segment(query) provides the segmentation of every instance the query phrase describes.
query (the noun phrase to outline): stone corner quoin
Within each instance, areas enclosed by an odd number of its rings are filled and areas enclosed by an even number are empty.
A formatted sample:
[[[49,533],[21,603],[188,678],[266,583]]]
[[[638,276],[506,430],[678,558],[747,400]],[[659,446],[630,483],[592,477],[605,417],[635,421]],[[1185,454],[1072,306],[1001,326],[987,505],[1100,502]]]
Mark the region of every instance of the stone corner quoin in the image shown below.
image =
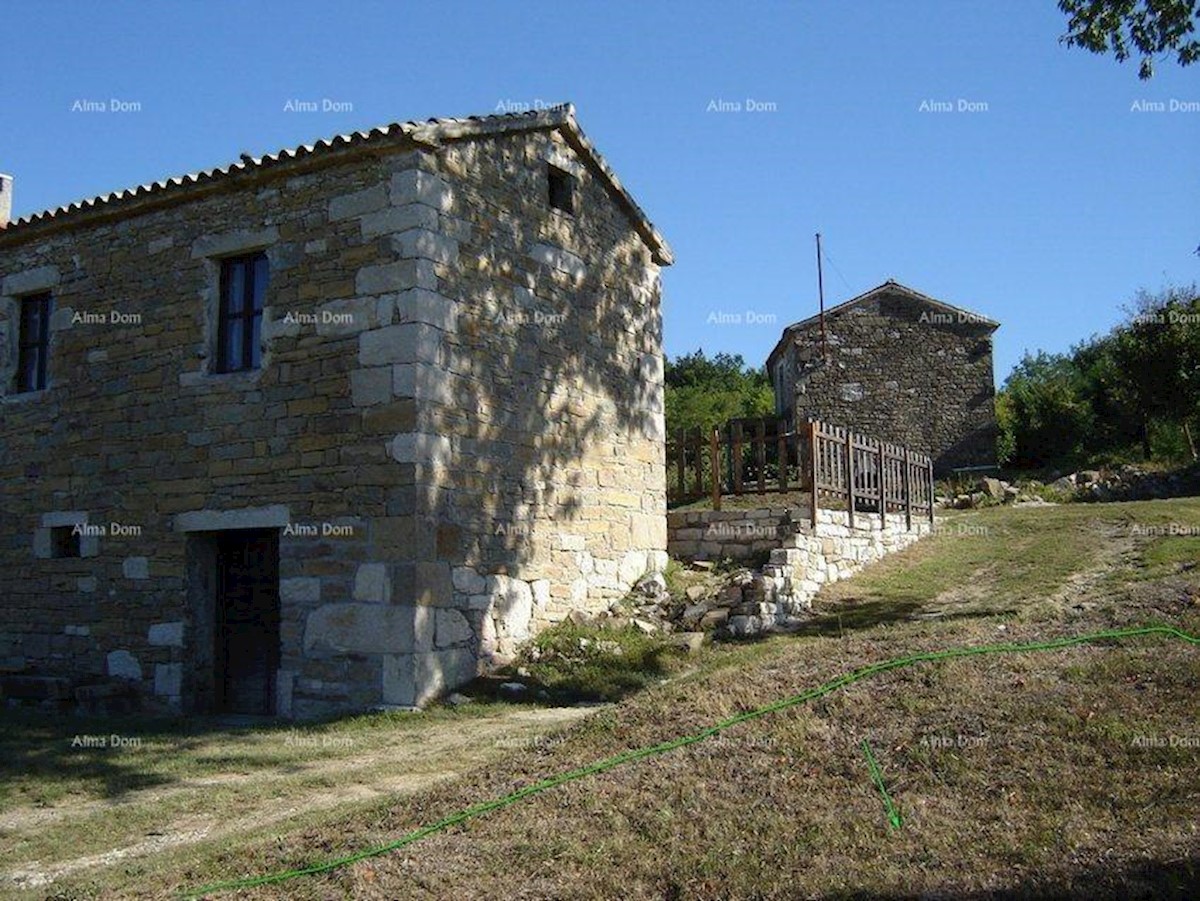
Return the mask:
[[[420,147],[399,140],[372,153],[327,149],[319,160],[254,168],[205,188],[45,222],[19,223],[0,233],[0,490],[7,515],[0,526],[0,656],[6,671],[65,699],[129,696],[148,709],[188,712],[243,710],[300,718],[378,707],[421,705],[510,656],[537,631],[579,609],[594,614],[666,562],[660,258],[627,198],[563,128],[485,133]],[[246,372],[215,372],[227,258],[266,257],[258,366]],[[17,393],[22,304],[44,290],[53,298],[44,389]],[[570,213],[548,203],[550,160],[572,177]]]

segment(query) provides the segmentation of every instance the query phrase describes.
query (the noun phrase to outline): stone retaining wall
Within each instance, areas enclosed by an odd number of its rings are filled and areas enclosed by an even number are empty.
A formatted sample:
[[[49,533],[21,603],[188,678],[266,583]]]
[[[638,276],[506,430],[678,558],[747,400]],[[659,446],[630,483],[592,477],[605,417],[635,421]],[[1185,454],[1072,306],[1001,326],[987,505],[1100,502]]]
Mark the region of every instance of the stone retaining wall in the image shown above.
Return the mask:
[[[904,514],[889,514],[885,525],[876,514],[858,513],[852,528],[844,511],[819,510],[816,529],[812,529],[808,518],[802,521],[798,530],[778,549],[772,552],[769,567],[784,570],[773,574],[784,579],[781,596],[784,612],[795,612],[809,609],[813,598],[823,585],[832,583],[856,573],[864,566],[889,554],[903,549],[931,532],[932,526],[928,520],[915,517],[909,530]]]
[[[667,514],[668,552],[672,557],[684,561],[730,559],[736,561],[747,561],[758,555],[764,555],[780,546],[782,540],[793,533],[793,523],[790,509],[783,507],[765,507],[761,509],[718,511],[707,510],[673,511]]]
[[[734,605],[724,628],[735,637],[757,634],[800,616],[811,609],[812,599],[822,587],[852,575],[867,564],[906,547],[930,533],[932,527],[927,519],[914,518],[910,529],[904,514],[889,514],[885,523],[871,513],[859,512],[852,528],[846,511],[819,510],[815,529],[806,506],[799,508],[770,508],[736,511],[676,511],[668,515],[668,548],[672,556],[685,560],[744,559],[768,551],[770,557],[761,574],[742,588],[742,603]]]

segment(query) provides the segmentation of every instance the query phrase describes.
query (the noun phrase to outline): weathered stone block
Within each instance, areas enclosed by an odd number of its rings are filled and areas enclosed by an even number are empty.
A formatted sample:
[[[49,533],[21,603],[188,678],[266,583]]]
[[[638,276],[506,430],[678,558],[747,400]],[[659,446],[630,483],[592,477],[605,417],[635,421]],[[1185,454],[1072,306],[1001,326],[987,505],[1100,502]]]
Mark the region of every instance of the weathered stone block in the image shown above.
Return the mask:
[[[464,643],[468,641],[473,637],[474,633],[464,614],[460,610],[446,608],[436,610],[436,647],[443,648]]]
[[[457,302],[433,291],[422,288],[413,288],[399,294],[396,305],[398,321],[402,323],[413,322],[425,323],[445,332],[453,333],[456,329],[456,321],[458,306]]]
[[[59,284],[61,277],[58,267],[53,265],[46,265],[27,269],[7,275],[0,283],[0,295],[14,296],[47,290]]]
[[[393,175],[390,183],[392,203],[398,205],[417,203],[424,204],[442,211],[449,210],[452,202],[452,193],[448,184],[439,176],[416,169],[410,169]]]
[[[329,202],[328,210],[329,220],[336,221],[357,216],[383,209],[389,201],[386,185],[378,184],[357,192],[334,198]]]
[[[359,295],[374,295],[395,293],[418,285],[416,264],[409,259],[396,262],[365,266],[358,271],[355,280],[355,293]]]
[[[453,400],[452,381],[443,370],[436,366],[424,363],[396,364],[393,368],[393,391],[397,397],[406,397],[429,403],[449,405]]]
[[[459,648],[419,653],[388,655],[384,658],[383,673],[383,703],[405,706],[420,706],[428,703],[443,693],[476,678],[478,665],[475,656],[468,648]]]
[[[407,322],[362,332],[359,337],[359,363],[364,366],[377,366],[396,363],[434,362],[438,360],[443,332],[425,323]]]
[[[125,650],[116,650],[108,653],[106,659],[106,672],[110,677],[135,681],[142,681],[142,670],[139,662],[131,653]]]
[[[373,238],[386,234],[399,233],[416,228],[436,230],[438,226],[438,212],[433,207],[421,204],[407,204],[400,206],[392,206],[362,217],[362,233],[364,238]]]
[[[202,510],[179,514],[174,518],[174,527],[176,532],[209,531],[220,531],[238,529],[269,528],[283,528],[293,520],[288,506],[280,504],[265,507],[247,508],[232,510]]]
[[[215,258],[250,252],[270,247],[279,241],[279,230],[273,227],[258,229],[236,229],[229,231],[201,236],[193,242],[191,253],[192,259]]]
[[[387,565],[383,563],[368,563],[358,565],[355,577],[352,595],[354,600],[378,603],[386,603],[390,600],[391,590],[390,576]]]
[[[319,578],[311,577],[294,577],[280,580],[280,598],[282,602],[306,604],[318,602],[321,597],[321,582]]]
[[[458,241],[437,232],[416,228],[391,237],[392,246],[401,259],[420,258],[444,264],[452,264],[457,262],[459,252]]]
[[[394,567],[393,597],[399,602],[412,603],[425,606],[442,607],[454,605],[454,590],[449,563],[431,562],[418,562],[409,564],[401,564]]]
[[[352,404],[357,407],[370,406],[389,402],[393,396],[393,370],[390,365],[356,370],[350,373]]]
[[[305,653],[335,654],[340,653],[375,654],[392,654],[412,649],[415,639],[415,607],[407,605],[400,606],[371,603],[340,603],[323,605],[309,615],[305,622],[303,644]]]
[[[183,647],[184,624],[181,620],[172,622],[157,623],[150,626],[147,639],[150,646]]]
[[[459,593],[470,595],[475,595],[483,593],[486,587],[486,580],[473,567],[459,566],[452,569],[452,581],[454,590]]]
[[[398,463],[412,463],[439,466],[448,466],[452,458],[452,447],[449,437],[415,432],[396,435],[389,444],[389,456]]]
[[[495,624],[500,653],[511,654],[519,643],[529,638],[533,607],[533,594],[527,582],[501,574],[487,577],[487,591],[491,598],[491,614]]]
[[[182,676],[182,663],[172,663],[170,664],[159,664],[155,665],[154,684],[154,693],[160,696],[177,698],[181,694]]]

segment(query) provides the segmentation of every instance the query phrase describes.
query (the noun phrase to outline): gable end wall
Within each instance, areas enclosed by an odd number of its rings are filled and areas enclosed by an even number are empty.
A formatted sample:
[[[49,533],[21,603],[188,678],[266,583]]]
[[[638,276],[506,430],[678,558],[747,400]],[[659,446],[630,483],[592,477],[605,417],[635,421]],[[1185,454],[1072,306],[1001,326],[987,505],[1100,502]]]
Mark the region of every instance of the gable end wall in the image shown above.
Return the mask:
[[[828,363],[823,366],[819,323],[799,329],[782,354],[782,387],[776,384],[790,416],[811,417],[932,455],[939,475],[957,467],[994,465],[996,432],[991,327],[967,316],[915,302],[901,295],[884,293],[826,320]]]

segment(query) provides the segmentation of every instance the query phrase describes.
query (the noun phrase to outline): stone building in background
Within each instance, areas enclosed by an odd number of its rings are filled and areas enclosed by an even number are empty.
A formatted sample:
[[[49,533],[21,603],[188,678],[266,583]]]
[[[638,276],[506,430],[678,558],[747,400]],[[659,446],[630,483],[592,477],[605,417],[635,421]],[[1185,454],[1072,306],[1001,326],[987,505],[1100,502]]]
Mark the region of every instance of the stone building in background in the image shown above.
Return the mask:
[[[999,323],[977,313],[947,304],[890,281],[826,311],[824,342],[819,315],[788,326],[768,358],[767,367],[775,391],[777,412],[798,423],[812,417],[929,454],[939,475],[955,468],[994,465],[996,432],[992,336]]]
[[[415,705],[469,679],[548,623],[605,606],[666,559],[660,269],[672,262],[668,246],[580,130],[571,106],[533,113],[395,124],[114,194],[6,224],[0,235],[0,683],[8,698],[89,699],[122,692],[164,710],[310,716],[382,705]]]

